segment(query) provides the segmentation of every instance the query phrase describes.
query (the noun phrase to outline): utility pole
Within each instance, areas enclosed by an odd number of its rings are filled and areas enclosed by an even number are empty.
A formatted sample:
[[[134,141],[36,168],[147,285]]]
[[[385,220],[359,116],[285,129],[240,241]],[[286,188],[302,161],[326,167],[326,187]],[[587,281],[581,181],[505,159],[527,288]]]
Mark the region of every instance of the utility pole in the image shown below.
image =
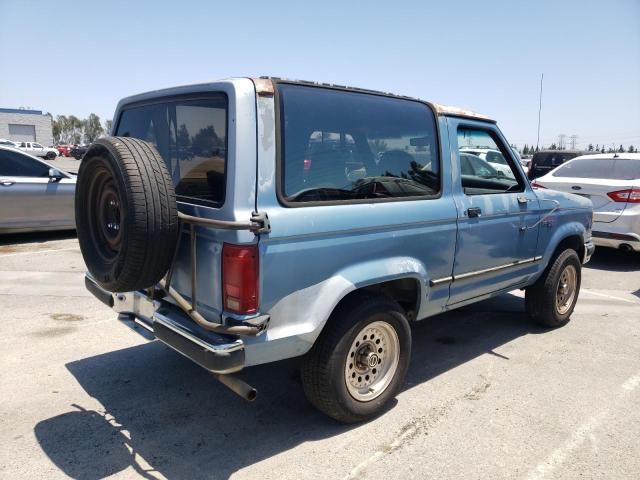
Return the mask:
[[[578,136],[574,134],[569,137],[570,139],[571,150],[576,150]]]
[[[565,134],[560,134],[558,137],[558,148],[559,150],[563,150],[564,148],[564,144],[565,138],[568,136]]]
[[[539,148],[540,135],[541,115],[542,95],[543,79],[544,75],[542,72],[541,77],[540,84],[539,99],[539,103],[538,122],[537,137],[536,150],[540,149]]]

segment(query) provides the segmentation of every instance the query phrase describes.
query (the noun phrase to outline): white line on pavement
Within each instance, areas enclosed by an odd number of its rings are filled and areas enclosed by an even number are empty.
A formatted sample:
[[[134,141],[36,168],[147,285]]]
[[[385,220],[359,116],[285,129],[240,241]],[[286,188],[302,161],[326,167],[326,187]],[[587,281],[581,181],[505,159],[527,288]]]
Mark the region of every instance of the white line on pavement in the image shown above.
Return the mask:
[[[609,413],[609,408],[606,408],[591,417],[584,423],[578,427],[564,444],[553,451],[543,462],[539,463],[535,469],[530,472],[527,478],[529,480],[541,480],[551,473],[564,463],[569,455],[582,445],[587,438],[591,438],[592,432],[598,428]],[[635,390],[640,384],[640,374],[635,374],[629,378],[621,385],[620,389],[617,393],[618,398],[624,397]]]
[[[606,294],[598,293],[593,291],[589,289],[582,288],[581,291],[582,292],[593,295],[612,299],[634,304],[640,304],[640,301],[636,301]]]

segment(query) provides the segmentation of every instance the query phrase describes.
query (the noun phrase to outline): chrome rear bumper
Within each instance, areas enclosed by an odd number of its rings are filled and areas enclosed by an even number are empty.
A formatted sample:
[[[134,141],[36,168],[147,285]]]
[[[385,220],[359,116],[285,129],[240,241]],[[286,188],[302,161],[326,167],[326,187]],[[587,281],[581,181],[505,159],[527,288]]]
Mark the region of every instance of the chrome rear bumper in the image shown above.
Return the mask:
[[[241,339],[208,331],[199,326],[177,306],[165,300],[153,300],[143,292],[111,293],[101,288],[88,274],[85,278],[85,284],[88,290],[97,298],[124,317],[130,316],[135,322],[148,330],[159,340],[212,373],[225,374],[236,372],[242,369],[245,363],[244,343]]]

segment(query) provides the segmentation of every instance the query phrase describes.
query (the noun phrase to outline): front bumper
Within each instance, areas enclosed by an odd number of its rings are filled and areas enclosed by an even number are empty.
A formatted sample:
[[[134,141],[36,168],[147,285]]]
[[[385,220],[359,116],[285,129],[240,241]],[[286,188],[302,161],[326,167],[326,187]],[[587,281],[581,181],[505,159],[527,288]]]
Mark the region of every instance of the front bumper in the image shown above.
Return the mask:
[[[584,243],[584,258],[582,259],[582,263],[585,264],[590,260],[596,248],[592,240],[588,240],[588,241]]]
[[[205,330],[194,322],[177,306],[166,300],[154,300],[142,292],[112,293],[101,288],[88,274],[85,278],[85,284],[87,288],[95,297],[126,318],[130,317],[139,325],[151,332],[159,340],[212,373],[225,374],[231,373],[241,370],[245,364],[244,342],[240,339],[233,336],[222,335]]]

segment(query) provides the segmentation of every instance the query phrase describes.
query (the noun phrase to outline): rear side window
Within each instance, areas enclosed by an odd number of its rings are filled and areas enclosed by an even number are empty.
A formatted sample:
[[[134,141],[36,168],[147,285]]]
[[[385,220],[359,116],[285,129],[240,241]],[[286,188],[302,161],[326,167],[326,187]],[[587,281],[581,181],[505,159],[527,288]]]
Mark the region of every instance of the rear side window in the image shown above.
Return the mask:
[[[560,167],[551,174],[555,177],[594,178],[600,179],[623,180],[631,180],[640,179],[640,160],[620,159],[579,159],[566,164]]]
[[[49,167],[45,164],[19,153],[0,149],[0,175],[4,176],[19,177],[48,177]]]
[[[279,84],[278,88],[281,120],[281,184],[279,193],[285,202],[298,203],[348,201],[365,201],[395,198],[436,196],[440,191],[440,169],[435,118],[430,108],[420,102],[362,93],[286,84]]]
[[[172,177],[178,200],[186,202],[209,205],[219,207],[224,203],[225,197],[227,146],[227,118],[228,102],[225,94],[216,94],[200,98],[188,98],[167,102],[149,104],[127,108],[122,112],[116,131],[116,136],[135,137],[154,144],[165,161]]]

